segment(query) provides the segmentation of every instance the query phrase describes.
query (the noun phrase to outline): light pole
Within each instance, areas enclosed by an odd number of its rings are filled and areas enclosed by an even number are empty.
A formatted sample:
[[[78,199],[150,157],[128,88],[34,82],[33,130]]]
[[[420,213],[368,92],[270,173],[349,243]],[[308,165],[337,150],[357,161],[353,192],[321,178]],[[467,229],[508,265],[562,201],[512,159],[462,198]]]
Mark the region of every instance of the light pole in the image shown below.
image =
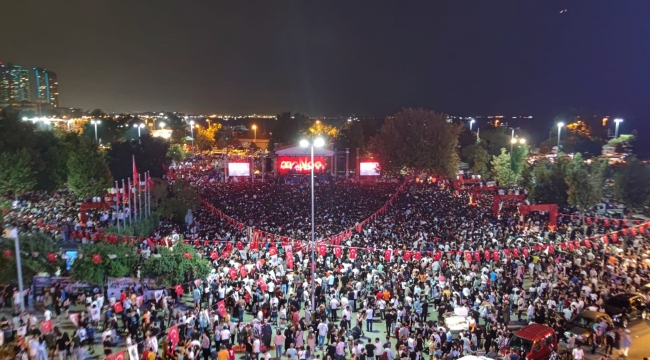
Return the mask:
[[[619,124],[624,120],[620,118],[618,118],[614,120],[615,124],[615,138],[619,138],[618,137]]]
[[[472,131],[472,127],[474,122],[475,122],[475,119],[472,118],[469,122],[469,128],[470,132]]]
[[[101,120],[97,120],[93,119],[89,122],[94,125],[95,133],[95,140],[98,141],[97,128],[98,124],[102,123],[101,122]]]
[[[314,147],[323,147],[326,142],[321,137],[314,139],[312,143],[305,139],[300,141],[300,147],[310,147],[310,151],[311,171],[310,170],[311,182],[311,290],[311,307],[315,312],[315,240],[315,207],[314,184]]]
[[[192,143],[192,150],[194,150],[194,142],[193,131],[193,127],[195,123],[192,119],[189,124],[190,124],[191,135]]]
[[[164,128],[166,124],[164,122],[160,122],[159,125],[160,129],[164,129]]]
[[[557,140],[558,153],[559,155],[560,149],[560,143],[561,129],[564,125],[564,123],[563,122],[559,122],[557,125],[558,129],[558,142]]]
[[[256,131],[257,127],[256,125],[252,125],[252,129],[254,130],[254,142],[256,142]]]
[[[145,124],[141,123],[139,124],[133,124],[133,127],[136,128],[137,128],[138,132],[138,138],[142,137],[141,136],[141,129],[145,127]]]

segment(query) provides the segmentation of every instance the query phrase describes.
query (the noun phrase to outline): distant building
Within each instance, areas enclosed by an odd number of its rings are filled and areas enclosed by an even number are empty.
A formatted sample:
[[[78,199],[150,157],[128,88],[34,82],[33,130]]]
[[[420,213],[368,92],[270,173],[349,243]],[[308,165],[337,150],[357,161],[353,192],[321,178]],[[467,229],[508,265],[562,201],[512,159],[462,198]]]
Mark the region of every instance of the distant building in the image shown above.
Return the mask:
[[[0,103],[31,101],[31,86],[29,78],[29,71],[11,63],[4,63],[0,62]]]
[[[41,68],[33,68],[32,72],[33,98],[32,98],[34,102],[49,104],[56,108],[59,104],[58,78],[56,74],[52,71]]]

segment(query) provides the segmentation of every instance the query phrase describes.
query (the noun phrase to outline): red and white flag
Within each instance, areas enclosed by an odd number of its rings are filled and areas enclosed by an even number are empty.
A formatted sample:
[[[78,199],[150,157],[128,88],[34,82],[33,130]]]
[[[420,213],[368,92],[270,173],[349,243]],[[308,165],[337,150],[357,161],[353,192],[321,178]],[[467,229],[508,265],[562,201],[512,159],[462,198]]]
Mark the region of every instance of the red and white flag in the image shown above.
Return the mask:
[[[178,327],[179,326],[175,325],[171,327],[170,327],[168,331],[168,340],[173,344],[177,344],[179,341],[179,332]]]
[[[126,350],[123,350],[116,353],[107,355],[106,358],[106,360],[126,360]]]

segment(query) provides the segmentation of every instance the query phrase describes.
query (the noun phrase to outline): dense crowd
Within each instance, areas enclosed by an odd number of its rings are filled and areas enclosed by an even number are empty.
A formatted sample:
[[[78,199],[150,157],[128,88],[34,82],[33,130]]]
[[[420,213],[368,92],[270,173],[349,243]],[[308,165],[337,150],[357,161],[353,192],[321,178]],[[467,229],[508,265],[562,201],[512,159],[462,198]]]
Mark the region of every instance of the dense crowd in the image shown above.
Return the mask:
[[[89,333],[82,330],[99,323],[108,331],[102,340],[108,353],[116,338],[127,335],[128,352],[137,358],[189,359],[210,358],[214,352],[220,360],[233,360],[238,350],[248,359],[288,357],[292,360],[332,359],[387,360],[455,359],[470,354],[482,354],[491,358],[524,359],[534,344],[513,343],[515,329],[532,322],[550,326],[576,359],[584,359],[584,352],[626,355],[633,341],[629,330],[620,327],[622,319],[601,320],[586,324],[592,335],[580,338],[569,331],[583,311],[605,314],[608,302],[616,293],[642,294],[644,305],[650,300],[641,290],[649,281],[646,233],[621,235],[607,245],[598,238],[587,248],[567,249],[561,244],[625,229],[624,223],[585,222],[577,217],[560,219],[557,229],[550,229],[548,214],[534,213],[524,219],[517,211],[517,203],[503,203],[498,216],[492,216],[490,196],[471,205],[467,192],[453,190],[447,182],[397,180],[367,183],[323,178],[316,183],[316,240],[323,239],[354,227],[382,207],[402,182],[410,183],[386,211],[342,241],[340,255],[329,244],[324,255],[316,251],[315,284],[312,289],[309,246],[310,216],[310,191],[307,181],[294,186],[272,182],[224,183],[215,181],[208,170],[189,167],[182,174],[206,201],[246,226],[237,226],[204,207],[195,212],[186,225],[163,225],[155,235],[163,239],[179,234],[207,258],[214,252],[228,255],[211,260],[215,270],[208,278],[182,284],[184,294],[190,294],[192,305],[183,306],[178,288],[169,288],[151,309],[139,310],[134,299],[143,291],[137,286],[125,291],[119,299],[91,299],[76,333],[66,343],[83,344]],[[278,243],[263,243],[252,249],[247,232],[248,227],[306,242],[294,245],[288,262],[287,248]],[[454,314],[466,314],[467,327],[458,330],[449,321]],[[177,344],[162,335],[172,326],[178,326],[179,340]],[[379,334],[372,326],[383,321],[387,332]],[[156,248],[143,242],[140,249],[156,254]],[[227,251],[240,241],[246,245],[239,251]],[[93,321],[95,308],[103,309],[99,321]],[[116,315],[113,304],[119,303],[124,310]],[[245,312],[253,315],[253,321],[244,321]]]

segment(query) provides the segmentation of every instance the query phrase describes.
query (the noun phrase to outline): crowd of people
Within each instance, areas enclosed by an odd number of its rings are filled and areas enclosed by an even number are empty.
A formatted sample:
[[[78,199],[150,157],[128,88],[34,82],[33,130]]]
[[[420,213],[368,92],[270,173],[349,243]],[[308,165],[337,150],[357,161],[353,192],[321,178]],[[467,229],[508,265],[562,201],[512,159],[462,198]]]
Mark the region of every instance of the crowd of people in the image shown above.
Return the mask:
[[[516,329],[532,322],[550,326],[577,360],[582,360],[586,351],[608,356],[615,351],[626,357],[633,340],[629,330],[601,322],[594,324],[592,339],[579,339],[565,333],[570,321],[584,310],[605,313],[605,303],[614,293],[636,293],[649,281],[646,232],[629,233],[606,245],[597,237],[589,248],[567,249],[560,244],[621,230],[627,226],[621,223],[585,222],[580,218],[562,217],[554,230],[549,227],[549,214],[535,213],[521,218],[515,203],[503,203],[498,216],[493,215],[489,196],[471,203],[467,193],[453,189],[447,181],[416,181],[405,179],[365,182],[320,177],[316,184],[316,241],[355,227],[382,207],[404,181],[409,181],[405,189],[385,211],[343,240],[340,254],[328,243],[324,255],[316,250],[315,265],[310,267],[310,189],[306,180],[296,186],[268,181],[228,183],[217,182],[210,169],[188,166],[182,174],[206,201],[245,226],[230,222],[205,206],[194,212],[188,225],[163,224],[155,235],[162,238],[180,235],[208,259],[213,251],[229,256],[210,260],[215,270],[209,277],[181,285],[191,300],[186,306],[177,288],[166,289],[165,295],[150,308],[138,308],[134,300],[142,289],[127,289],[120,299],[91,300],[79,326],[87,340],[88,324],[110,330],[102,340],[108,353],[117,337],[127,336],[128,351],[134,358],[193,359],[217,357],[221,360],[233,360],[239,351],[248,359],[287,357],[291,360],[333,359],[388,360],[454,359],[471,354],[482,354],[491,358],[524,359],[530,348],[509,346]],[[280,243],[266,242],[251,248],[248,227],[298,240],[290,253]],[[455,330],[445,319],[459,311],[467,313],[468,327]],[[178,330],[178,342],[164,335],[171,327]],[[102,309],[100,321],[93,321],[93,305]],[[246,244],[240,251],[225,251],[239,242]],[[374,326],[383,322],[386,332],[379,334]],[[79,329],[67,343],[76,344]],[[156,254],[156,248],[145,244],[146,250]],[[117,302],[124,310],[118,314],[114,309]]]

